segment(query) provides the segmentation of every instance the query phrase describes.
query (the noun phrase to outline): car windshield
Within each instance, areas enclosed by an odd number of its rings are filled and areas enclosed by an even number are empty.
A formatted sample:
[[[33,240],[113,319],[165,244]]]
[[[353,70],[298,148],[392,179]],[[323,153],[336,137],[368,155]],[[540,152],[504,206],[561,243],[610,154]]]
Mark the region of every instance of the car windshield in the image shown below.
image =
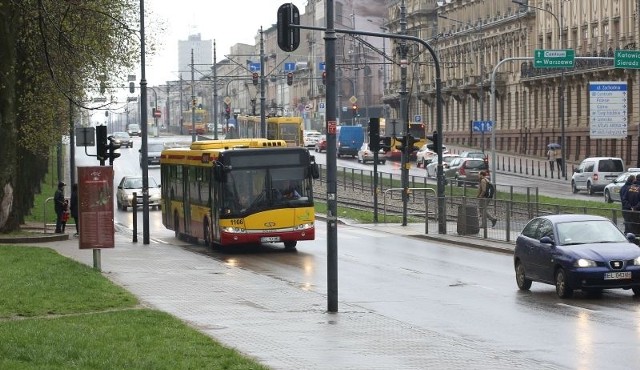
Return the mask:
[[[114,137],[121,138],[129,138],[129,135],[127,133],[121,132],[116,132],[115,134],[114,132]]]
[[[161,152],[163,149],[164,151],[164,144],[162,143],[152,143],[148,144],[148,152]]]
[[[592,243],[612,243],[627,242],[626,238],[614,224],[607,220],[588,220],[590,221],[570,222],[563,222],[556,225],[559,241],[558,245],[572,245]]]

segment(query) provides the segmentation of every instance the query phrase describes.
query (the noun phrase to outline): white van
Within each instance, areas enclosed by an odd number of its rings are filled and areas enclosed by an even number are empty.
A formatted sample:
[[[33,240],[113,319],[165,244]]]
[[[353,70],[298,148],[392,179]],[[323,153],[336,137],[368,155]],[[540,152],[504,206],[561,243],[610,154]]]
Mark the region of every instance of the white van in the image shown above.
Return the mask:
[[[606,186],[617,178],[621,174],[625,171],[624,161],[620,158],[610,157],[593,157],[583,160],[577,169],[573,172],[571,183],[573,193],[577,193],[580,190],[586,190],[591,196],[596,192],[602,192]]]

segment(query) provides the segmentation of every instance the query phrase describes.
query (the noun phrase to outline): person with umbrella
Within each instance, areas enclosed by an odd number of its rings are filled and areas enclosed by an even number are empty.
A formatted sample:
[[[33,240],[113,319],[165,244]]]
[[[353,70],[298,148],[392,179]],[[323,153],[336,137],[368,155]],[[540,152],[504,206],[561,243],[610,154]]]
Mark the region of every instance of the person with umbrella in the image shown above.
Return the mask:
[[[547,149],[548,149],[547,154],[549,162],[552,177],[553,177],[554,167],[557,166],[559,176],[563,175],[562,174],[562,160],[560,151],[562,147],[556,143],[548,144]]]

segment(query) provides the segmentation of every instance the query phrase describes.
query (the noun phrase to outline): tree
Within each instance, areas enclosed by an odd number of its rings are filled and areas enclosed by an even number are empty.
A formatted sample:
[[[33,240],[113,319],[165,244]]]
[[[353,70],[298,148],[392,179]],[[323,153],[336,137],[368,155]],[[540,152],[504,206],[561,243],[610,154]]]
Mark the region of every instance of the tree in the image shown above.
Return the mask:
[[[70,130],[69,117],[73,107],[82,106],[87,90],[93,88],[97,90],[101,76],[105,76],[115,84],[127,74],[123,71],[131,70],[138,59],[139,41],[138,32],[139,0],[22,0],[18,1],[0,1],[0,111],[0,217],[0,233],[18,229],[33,205],[33,200],[47,171],[50,152]]]

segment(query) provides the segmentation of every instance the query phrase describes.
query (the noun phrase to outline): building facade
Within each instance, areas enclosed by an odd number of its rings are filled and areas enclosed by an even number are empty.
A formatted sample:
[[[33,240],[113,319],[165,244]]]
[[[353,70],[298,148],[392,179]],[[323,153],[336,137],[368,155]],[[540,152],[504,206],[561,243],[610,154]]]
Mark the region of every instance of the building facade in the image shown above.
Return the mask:
[[[178,56],[179,78],[183,80],[191,80],[192,55],[193,53],[193,59],[194,79],[198,80],[204,76],[208,75],[211,71],[211,67],[213,58],[212,40],[202,40],[200,33],[189,35],[187,40],[180,40],[178,43]]]

